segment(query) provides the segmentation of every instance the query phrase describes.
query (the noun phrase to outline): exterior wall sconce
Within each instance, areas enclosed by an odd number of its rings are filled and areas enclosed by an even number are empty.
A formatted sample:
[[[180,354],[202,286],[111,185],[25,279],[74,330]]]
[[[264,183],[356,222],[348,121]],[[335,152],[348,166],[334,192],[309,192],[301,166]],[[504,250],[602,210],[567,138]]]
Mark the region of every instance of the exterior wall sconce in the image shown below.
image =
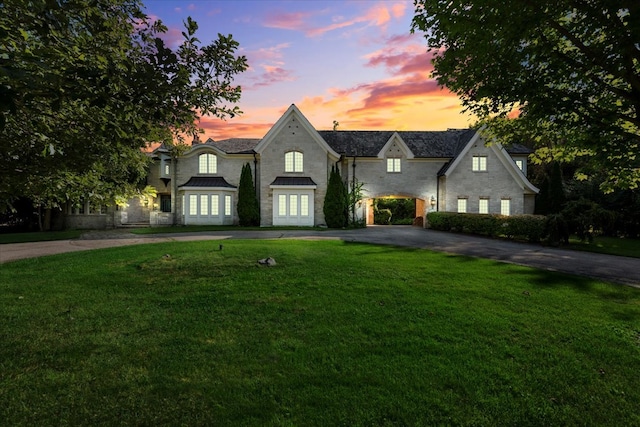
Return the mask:
[[[430,204],[432,208],[435,207],[436,203],[436,200],[434,196],[432,195],[430,199]]]

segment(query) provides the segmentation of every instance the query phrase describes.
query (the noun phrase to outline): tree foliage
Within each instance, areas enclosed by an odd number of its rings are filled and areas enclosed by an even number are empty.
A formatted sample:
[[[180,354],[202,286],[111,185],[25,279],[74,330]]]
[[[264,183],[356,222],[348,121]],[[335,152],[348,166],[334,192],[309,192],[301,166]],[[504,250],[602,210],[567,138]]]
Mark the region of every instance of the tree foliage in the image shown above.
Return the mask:
[[[323,211],[325,217],[325,221],[328,227],[333,228],[342,228],[348,226],[348,197],[346,187],[341,177],[338,169],[334,166],[332,166],[324,202]]]
[[[239,225],[244,226],[260,226],[260,214],[259,203],[256,194],[250,164],[246,163],[242,169],[238,192],[238,197],[237,208],[239,220]]]
[[[210,45],[202,46],[195,34],[199,26],[190,18],[186,21],[181,44],[176,49],[166,45],[161,36],[169,30],[159,21],[153,21],[143,13],[141,3],[136,0],[94,0],[36,1],[6,0],[0,7],[0,169],[4,172],[0,184],[0,200],[5,206],[18,196],[30,197],[35,203],[50,207],[87,198],[103,204],[130,190],[146,175],[147,156],[142,152],[151,142],[171,143],[181,136],[196,133],[198,118],[206,114],[224,118],[240,113],[234,104],[240,99],[240,87],[231,85],[233,76],[247,68],[246,58],[234,55],[239,44],[230,36],[221,35]]]
[[[411,29],[424,31],[427,43],[434,56],[434,75],[439,83],[459,95],[468,111],[477,115],[493,135],[513,141],[533,140],[536,144],[536,161],[571,160],[583,156],[589,160],[578,173],[578,177],[585,178],[596,171],[608,171],[602,185],[605,190],[637,188],[640,182],[640,3],[636,0],[573,1],[569,0],[516,0],[509,2],[494,0],[473,0],[452,2],[447,0],[417,0]],[[517,119],[506,120],[514,111],[519,114]]]

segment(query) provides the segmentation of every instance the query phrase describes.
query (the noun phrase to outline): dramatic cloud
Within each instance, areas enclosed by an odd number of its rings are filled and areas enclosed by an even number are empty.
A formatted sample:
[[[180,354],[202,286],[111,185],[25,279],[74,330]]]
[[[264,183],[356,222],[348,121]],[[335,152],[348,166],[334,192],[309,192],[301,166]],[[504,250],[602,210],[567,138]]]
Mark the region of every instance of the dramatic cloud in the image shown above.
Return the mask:
[[[290,47],[290,43],[282,43],[277,45],[258,49],[251,51],[242,52],[247,58],[249,65],[248,74],[241,76],[239,80],[245,90],[250,90],[268,86],[278,83],[288,81],[292,81],[296,79],[295,74],[290,70],[285,68],[285,64],[282,60],[283,56],[283,50]]]
[[[398,19],[404,16],[406,7],[406,2],[397,2],[390,5],[383,3],[370,8],[362,15],[347,19],[342,16],[333,16],[330,24],[317,24],[313,22],[315,18],[326,15],[330,12],[325,10],[310,12],[275,12],[266,16],[263,23],[265,27],[282,29],[302,32],[308,37],[312,38],[321,36],[329,32],[362,24],[369,26],[384,27],[390,22],[392,18]]]

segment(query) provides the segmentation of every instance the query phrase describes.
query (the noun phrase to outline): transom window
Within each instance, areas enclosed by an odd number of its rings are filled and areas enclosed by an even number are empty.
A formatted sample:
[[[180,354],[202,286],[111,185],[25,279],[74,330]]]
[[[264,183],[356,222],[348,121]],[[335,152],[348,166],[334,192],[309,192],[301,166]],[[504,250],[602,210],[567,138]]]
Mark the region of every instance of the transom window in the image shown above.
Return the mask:
[[[303,172],[303,153],[296,151],[292,151],[285,153],[285,172]]]
[[[217,156],[213,154],[207,153],[209,154],[201,154],[199,157],[199,174],[217,174]]]
[[[402,172],[401,171],[401,158],[387,158],[387,172],[396,173]]]
[[[485,156],[473,156],[472,161],[472,170],[475,171],[486,171],[487,169],[487,157]]]

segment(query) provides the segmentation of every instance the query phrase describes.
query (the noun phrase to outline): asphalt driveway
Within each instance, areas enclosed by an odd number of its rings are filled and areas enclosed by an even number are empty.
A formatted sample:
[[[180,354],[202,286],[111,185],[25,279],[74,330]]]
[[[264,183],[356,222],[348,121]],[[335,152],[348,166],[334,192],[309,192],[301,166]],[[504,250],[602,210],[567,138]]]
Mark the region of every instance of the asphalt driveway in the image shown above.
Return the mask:
[[[135,235],[123,230],[88,232],[79,239],[45,242],[23,243],[0,245],[0,263],[22,259],[69,252],[129,245],[175,241],[242,239],[331,239],[367,243],[401,246],[432,250],[454,254],[490,259],[548,270],[569,273],[629,285],[640,288],[640,259],[574,251],[480,237],[447,233],[408,226],[371,226],[363,229],[347,230],[254,230],[231,230],[212,232],[142,235]]]

